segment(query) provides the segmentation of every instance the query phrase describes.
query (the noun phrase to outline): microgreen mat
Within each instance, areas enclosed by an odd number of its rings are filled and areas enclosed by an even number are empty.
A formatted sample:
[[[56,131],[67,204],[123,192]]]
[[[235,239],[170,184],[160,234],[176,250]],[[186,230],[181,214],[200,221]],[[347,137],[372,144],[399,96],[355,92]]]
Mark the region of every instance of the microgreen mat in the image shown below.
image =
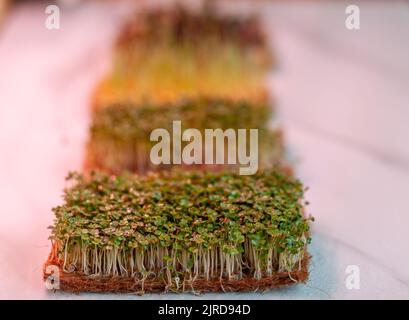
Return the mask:
[[[242,176],[226,173],[192,172],[188,173],[175,171],[141,177],[128,174],[113,176],[93,172],[88,178],[74,172],[67,177],[71,186],[65,190],[65,203],[53,209],[56,217],[51,238],[59,246],[59,257],[64,263],[64,271],[89,274],[108,275],[146,276],[151,273],[171,279],[180,276],[235,278],[250,273],[256,278],[282,271],[290,271],[299,268],[306,251],[310,218],[303,216],[303,185],[298,181],[277,169],[250,176]]]
[[[126,25],[120,35],[114,53],[112,72],[97,88],[94,99],[95,106],[99,108],[111,103],[127,101],[138,103],[148,98],[156,102],[172,102],[180,98],[196,98],[202,96],[225,97],[233,99],[247,99],[253,101],[264,101],[267,95],[264,81],[271,64],[270,53],[259,20],[253,17],[248,18],[220,15],[213,10],[206,9],[198,12],[191,12],[182,8],[171,10],[155,10],[136,14]]]
[[[91,169],[95,168],[114,173],[120,173],[125,170],[141,173],[151,170],[166,169],[152,164],[149,157],[152,146],[158,142],[150,142],[150,134],[154,129],[163,128],[172,133],[172,120],[181,120],[183,130],[190,128],[198,129],[204,135],[204,129],[258,129],[259,159],[259,169],[274,164],[281,164],[283,159],[283,151],[280,131],[268,129],[272,114],[272,108],[267,104],[261,103],[257,104],[244,101],[234,101],[227,99],[218,99],[202,98],[182,100],[176,103],[158,104],[147,103],[141,104],[124,103],[111,105],[98,110],[94,113],[88,146],[87,167]],[[182,146],[188,143],[183,141]]]

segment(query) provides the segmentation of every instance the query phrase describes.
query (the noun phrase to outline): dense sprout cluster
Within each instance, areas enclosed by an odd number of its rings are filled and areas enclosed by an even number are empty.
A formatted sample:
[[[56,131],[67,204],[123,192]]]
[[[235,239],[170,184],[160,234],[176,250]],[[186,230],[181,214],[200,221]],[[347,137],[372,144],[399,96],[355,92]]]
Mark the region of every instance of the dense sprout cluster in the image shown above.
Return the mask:
[[[223,129],[232,128],[258,128],[262,130],[267,128],[269,119],[271,118],[271,107],[267,104],[254,104],[244,101],[237,102],[226,99],[211,99],[202,98],[200,99],[194,99],[182,100],[178,102],[158,105],[148,103],[134,104],[130,103],[114,104],[100,110],[95,113],[93,124],[91,128],[91,134],[96,136],[103,135],[122,140],[139,139],[147,142],[152,131],[157,128],[164,128],[171,131],[172,127],[172,121],[176,120],[180,120],[185,128],[195,128],[202,131],[207,128],[219,128]]]
[[[262,251],[274,247],[280,252],[295,254],[304,248],[307,241],[308,221],[302,214],[302,203],[303,189],[301,183],[277,171],[268,171],[254,176],[240,176],[224,173],[189,173],[175,172],[136,178],[132,175],[110,176],[100,173],[93,173],[89,179],[77,174],[70,175],[70,180],[74,180],[74,185],[65,191],[65,204],[53,209],[56,215],[55,224],[52,228],[52,238],[63,242],[74,240],[84,244],[110,249],[114,248],[127,249],[139,247],[146,248],[153,245],[194,252],[201,248],[221,247],[226,253],[233,254],[242,253],[245,239],[249,239],[254,248]]]
[[[135,16],[124,28],[118,40],[118,46],[123,47],[134,43],[147,42],[170,41],[178,44],[189,43],[199,44],[203,38],[216,40],[222,43],[227,41],[238,45],[244,48],[261,47],[267,47],[264,34],[256,17],[238,18],[234,16],[223,15],[217,14],[212,7],[205,7],[204,10],[196,11],[190,11],[180,6],[170,10],[157,9],[144,12],[138,12]]]
[[[150,133],[157,128],[163,128],[172,131],[172,121],[181,120],[183,130],[190,128],[198,129],[204,135],[204,129],[258,129],[259,159],[259,168],[281,163],[283,158],[283,151],[280,131],[267,128],[271,117],[271,107],[266,104],[259,104],[242,101],[234,101],[227,99],[218,99],[203,98],[182,100],[176,103],[169,103],[160,105],[147,103],[138,105],[130,103],[124,104],[116,104],[95,111],[88,148],[88,164],[90,168],[94,168],[114,173],[120,173],[125,170],[141,173],[151,170],[169,169],[170,166],[156,166],[151,163],[149,156],[150,151],[155,142],[150,142]],[[225,168],[235,169],[235,166],[226,165]],[[182,147],[188,143],[182,142]]]
[[[257,18],[253,17],[249,18],[220,15],[213,10],[207,9],[198,12],[178,8],[171,10],[156,10],[139,13],[126,25],[119,38],[115,53],[112,73],[98,86],[95,96],[95,107],[100,108],[112,103],[127,101],[140,102],[147,98],[156,102],[172,102],[181,98],[194,98],[208,96],[236,99],[249,99],[249,101],[265,101],[267,96],[264,82],[269,68],[272,64],[271,54]]]
[[[97,109],[113,103],[128,101],[139,103],[147,99],[159,103],[176,101],[181,98],[195,98],[203,96],[209,96],[239,100],[244,99],[251,101],[265,101],[267,96],[264,82],[267,72],[264,61],[264,55],[256,54],[245,54],[237,47],[228,43],[220,44],[203,40],[202,46],[198,47],[190,44],[178,45],[163,43],[155,43],[155,45],[136,47],[132,49],[122,50],[115,53],[112,73],[100,83],[95,94],[95,105]]]

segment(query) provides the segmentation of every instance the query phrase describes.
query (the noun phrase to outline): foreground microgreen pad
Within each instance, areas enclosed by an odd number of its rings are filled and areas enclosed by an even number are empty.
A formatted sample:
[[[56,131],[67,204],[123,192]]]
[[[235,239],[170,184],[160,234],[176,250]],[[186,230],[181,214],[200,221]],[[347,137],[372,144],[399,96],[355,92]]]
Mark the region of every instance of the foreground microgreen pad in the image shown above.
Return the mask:
[[[71,174],[68,178],[72,186],[65,191],[65,203],[53,209],[56,217],[51,236],[54,247],[47,264],[61,267],[61,289],[76,291],[103,291],[122,292],[159,291],[242,291],[273,288],[306,280],[308,276],[308,257],[306,246],[309,241],[309,219],[303,216],[303,187],[300,182],[275,169],[252,176],[242,176],[224,173],[195,172],[185,173],[177,171],[139,177],[130,174],[111,176],[101,173],[92,173],[88,179],[78,174]]]
[[[200,99],[185,99],[175,103],[159,104],[134,104],[130,103],[114,104],[98,110],[94,114],[87,151],[86,164],[86,170],[93,169],[98,169],[114,173],[120,173],[125,170],[140,173],[144,173],[150,170],[170,169],[170,165],[161,165],[153,164],[150,158],[150,151],[157,142],[150,141],[151,132],[158,128],[164,128],[169,132],[173,143],[172,134],[173,121],[181,121],[182,130],[193,128],[199,130],[204,138],[205,129],[258,129],[258,148],[257,155],[259,168],[268,167],[274,164],[283,164],[283,151],[281,131],[269,129],[269,123],[272,117],[272,107],[265,103],[251,103],[244,101],[234,101],[227,99],[218,99],[202,98]],[[227,165],[227,157],[223,169],[230,168],[234,169],[238,167]],[[248,136],[246,149],[251,150]],[[227,138],[223,143],[227,153]],[[184,168],[195,168],[195,165],[189,165]],[[189,143],[182,141],[182,147]],[[204,167],[210,170],[210,165]],[[221,166],[215,166],[217,170]]]

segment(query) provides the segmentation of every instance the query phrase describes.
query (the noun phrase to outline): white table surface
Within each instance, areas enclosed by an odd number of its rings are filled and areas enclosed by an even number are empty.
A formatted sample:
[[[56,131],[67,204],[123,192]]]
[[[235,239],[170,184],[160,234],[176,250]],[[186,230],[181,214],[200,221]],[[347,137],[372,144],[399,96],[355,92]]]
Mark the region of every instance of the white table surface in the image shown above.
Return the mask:
[[[313,257],[308,284],[264,293],[228,294],[208,294],[197,297],[190,294],[134,295],[114,295],[49,293],[42,282],[42,266],[50,250],[47,226],[53,223],[52,207],[60,203],[65,176],[69,170],[80,170],[89,126],[91,94],[98,80],[109,69],[111,45],[127,7],[120,4],[95,2],[71,8],[62,8],[61,29],[50,31],[44,27],[44,4],[25,4],[16,8],[0,28],[0,298],[45,299],[116,299],[300,299],[409,298],[409,152],[409,6],[404,2],[361,2],[361,30],[349,31],[344,27],[346,2],[299,2],[258,4],[253,9],[262,13],[278,59],[278,66],[269,79],[290,153],[296,160],[297,174],[310,189],[306,195],[311,204],[307,210],[317,218],[312,230],[313,242],[309,249]],[[348,290],[345,285],[347,265],[357,265],[360,269],[361,282],[359,290]],[[247,9],[244,3],[234,9]]]

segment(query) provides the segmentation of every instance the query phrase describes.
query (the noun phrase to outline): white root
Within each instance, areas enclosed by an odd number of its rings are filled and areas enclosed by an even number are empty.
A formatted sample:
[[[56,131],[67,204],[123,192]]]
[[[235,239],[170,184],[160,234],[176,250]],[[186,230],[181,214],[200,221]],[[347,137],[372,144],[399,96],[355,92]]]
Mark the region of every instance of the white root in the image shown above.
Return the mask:
[[[163,275],[167,285],[171,290],[175,288],[185,290],[186,281],[190,286],[198,279],[213,280],[217,278],[221,280],[242,279],[245,274],[252,273],[254,278],[259,279],[265,276],[271,276],[278,272],[289,272],[302,269],[302,262],[306,252],[304,248],[296,254],[285,252],[278,253],[272,240],[269,248],[263,252],[252,245],[250,240],[246,239],[243,245],[243,253],[229,254],[219,247],[204,248],[200,247],[193,253],[183,250],[162,247],[158,244],[146,247],[137,246],[129,249],[119,248],[100,248],[76,241],[68,240],[62,244],[63,249],[59,256],[63,261],[63,271],[68,272],[76,270],[85,274],[95,276],[101,275],[108,276],[115,276],[134,277],[143,281],[148,277]]]

